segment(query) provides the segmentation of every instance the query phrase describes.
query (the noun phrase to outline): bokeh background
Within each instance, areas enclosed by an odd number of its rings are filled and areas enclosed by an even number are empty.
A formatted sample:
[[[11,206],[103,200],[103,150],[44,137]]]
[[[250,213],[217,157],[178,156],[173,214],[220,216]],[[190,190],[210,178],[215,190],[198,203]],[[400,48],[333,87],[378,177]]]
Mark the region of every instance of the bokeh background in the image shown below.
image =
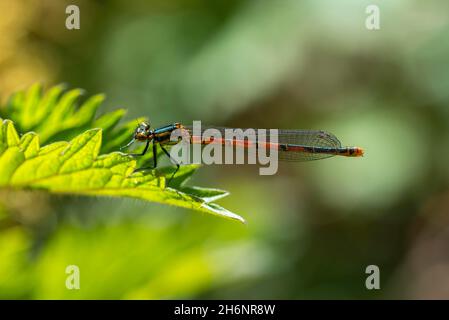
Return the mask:
[[[103,111],[126,107],[129,119],[147,115],[154,126],[197,120],[216,125],[239,127],[324,129],[336,134],[344,144],[363,146],[367,152],[363,159],[340,158],[307,163],[283,163],[275,176],[259,176],[257,166],[206,166],[196,174],[190,184],[221,188],[232,193],[219,204],[247,218],[248,226],[187,210],[133,200],[50,196],[44,193],[0,191],[0,298],[129,299],[212,298],[256,299],[351,298],[449,298],[449,3],[445,1],[253,0],[153,0],[113,1],[5,0],[0,2],[0,92],[3,103],[9,94],[40,80],[47,87],[61,82],[86,89],[87,95],[103,92],[108,96]],[[365,28],[366,6],[373,3],[380,7],[380,31],[370,31]],[[66,5],[77,4],[81,12],[81,30],[65,29]],[[65,267],[74,264],[80,266],[81,290],[67,290]],[[380,268],[381,290],[367,290],[365,268],[372,263]]]

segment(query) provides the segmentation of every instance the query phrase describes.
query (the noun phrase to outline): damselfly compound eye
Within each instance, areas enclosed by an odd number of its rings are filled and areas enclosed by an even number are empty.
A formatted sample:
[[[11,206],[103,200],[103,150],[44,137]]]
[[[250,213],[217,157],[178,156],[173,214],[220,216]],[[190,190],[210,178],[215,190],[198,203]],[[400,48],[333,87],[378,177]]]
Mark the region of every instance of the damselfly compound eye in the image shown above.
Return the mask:
[[[141,122],[138,126],[135,131],[134,138],[137,140],[141,141],[146,140],[151,133],[150,128],[150,124],[147,122]]]
[[[144,121],[140,123],[139,127],[144,128],[142,129],[149,130],[150,128],[150,124],[148,122]]]

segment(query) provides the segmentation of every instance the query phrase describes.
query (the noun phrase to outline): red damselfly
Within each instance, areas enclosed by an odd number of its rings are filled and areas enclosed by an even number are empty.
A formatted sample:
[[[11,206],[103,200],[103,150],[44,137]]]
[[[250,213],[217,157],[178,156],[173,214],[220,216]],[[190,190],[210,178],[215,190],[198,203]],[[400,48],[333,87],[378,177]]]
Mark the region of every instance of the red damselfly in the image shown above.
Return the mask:
[[[341,142],[332,134],[325,131],[317,130],[276,130],[277,142],[271,142],[269,133],[261,143],[257,137],[259,130],[253,130],[254,133],[246,133],[244,138],[235,137],[231,138],[227,138],[226,130],[240,130],[244,132],[249,129],[235,129],[219,127],[201,127],[199,134],[192,126],[185,126],[179,123],[175,123],[156,129],[151,129],[149,122],[141,122],[135,130],[132,140],[125,146],[120,149],[125,148],[137,141],[146,143],[145,147],[141,153],[130,155],[137,156],[141,156],[145,155],[149,148],[151,142],[153,143],[152,147],[153,153],[153,168],[157,168],[157,147],[159,146],[163,151],[177,167],[169,181],[171,180],[179,168],[180,164],[175,161],[165,147],[171,145],[176,144],[180,141],[171,139],[172,133],[176,130],[185,131],[188,135],[190,143],[206,145],[209,144],[216,144],[246,148],[254,148],[259,151],[262,148],[277,151],[279,160],[286,161],[304,161],[317,160],[337,156],[356,157],[363,156],[363,148],[342,146]],[[216,129],[221,135],[221,137],[202,136],[203,132],[211,128]]]

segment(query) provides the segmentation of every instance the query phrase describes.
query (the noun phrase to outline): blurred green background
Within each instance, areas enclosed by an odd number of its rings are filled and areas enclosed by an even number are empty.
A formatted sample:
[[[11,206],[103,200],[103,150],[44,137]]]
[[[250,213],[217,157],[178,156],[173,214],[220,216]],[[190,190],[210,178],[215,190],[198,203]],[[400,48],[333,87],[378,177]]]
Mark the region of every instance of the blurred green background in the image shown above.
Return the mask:
[[[232,194],[219,203],[247,218],[248,226],[186,210],[133,200],[50,196],[44,193],[0,191],[0,298],[84,298],[153,299],[180,298],[291,299],[314,298],[449,298],[449,149],[449,2],[443,1],[282,0],[278,1],[208,0],[114,0],[110,1],[6,0],[0,2],[0,93],[3,103],[10,93],[40,80],[47,87],[60,82],[86,89],[88,94],[104,92],[108,98],[103,111],[125,106],[129,119],[148,115],[153,126],[196,120],[215,125],[239,127],[324,129],[333,133],[345,144],[365,147],[364,159],[337,158],[307,163],[282,163],[276,176],[259,176],[257,166],[205,166],[194,177],[191,184],[228,189]],[[66,5],[77,4],[81,12],[81,30],[65,29]],[[380,30],[370,31],[365,28],[366,6],[374,3],[380,7]],[[67,290],[65,284],[67,264],[80,266],[81,290]],[[367,290],[365,268],[372,263],[380,268],[381,290]]]

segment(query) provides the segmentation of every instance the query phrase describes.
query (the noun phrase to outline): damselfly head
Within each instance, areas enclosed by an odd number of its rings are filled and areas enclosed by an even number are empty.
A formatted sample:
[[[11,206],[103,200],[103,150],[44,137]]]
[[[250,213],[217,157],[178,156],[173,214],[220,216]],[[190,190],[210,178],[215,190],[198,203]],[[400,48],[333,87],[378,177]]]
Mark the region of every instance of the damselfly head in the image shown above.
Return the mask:
[[[148,122],[144,121],[138,125],[138,126],[135,131],[134,136],[135,139],[140,141],[144,141],[148,139],[151,134],[150,124]]]

